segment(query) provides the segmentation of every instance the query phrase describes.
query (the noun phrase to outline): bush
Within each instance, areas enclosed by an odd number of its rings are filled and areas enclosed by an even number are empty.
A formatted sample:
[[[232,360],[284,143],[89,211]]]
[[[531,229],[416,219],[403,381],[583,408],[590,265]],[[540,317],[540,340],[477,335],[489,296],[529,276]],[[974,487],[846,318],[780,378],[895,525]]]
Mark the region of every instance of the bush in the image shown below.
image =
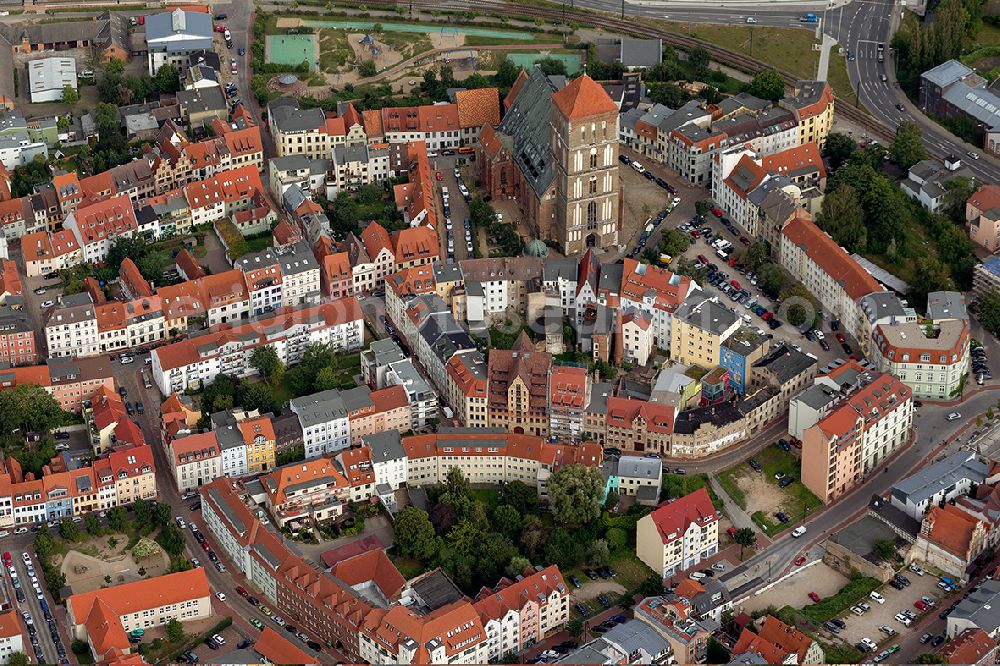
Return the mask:
[[[815,622],[820,624],[829,620],[868,596],[868,594],[878,588],[881,584],[878,580],[855,573],[850,581],[835,595],[826,598],[817,603],[806,606],[801,610],[802,614]]]

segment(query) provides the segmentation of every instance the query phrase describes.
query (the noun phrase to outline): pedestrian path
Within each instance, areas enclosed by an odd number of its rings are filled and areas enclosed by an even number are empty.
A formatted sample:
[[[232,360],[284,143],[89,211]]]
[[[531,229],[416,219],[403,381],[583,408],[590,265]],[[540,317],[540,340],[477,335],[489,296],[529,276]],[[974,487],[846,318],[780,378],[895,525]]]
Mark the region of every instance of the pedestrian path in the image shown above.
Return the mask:
[[[823,42],[821,48],[816,80],[823,81],[828,81],[828,70],[831,50],[838,43],[834,38],[823,32]]]
[[[763,536],[767,539],[760,527],[752,521],[749,515],[734,502],[718,482],[714,475],[709,475],[711,485],[713,490],[723,503],[725,512],[730,519],[735,529],[740,529],[746,527],[751,528],[759,537]]]

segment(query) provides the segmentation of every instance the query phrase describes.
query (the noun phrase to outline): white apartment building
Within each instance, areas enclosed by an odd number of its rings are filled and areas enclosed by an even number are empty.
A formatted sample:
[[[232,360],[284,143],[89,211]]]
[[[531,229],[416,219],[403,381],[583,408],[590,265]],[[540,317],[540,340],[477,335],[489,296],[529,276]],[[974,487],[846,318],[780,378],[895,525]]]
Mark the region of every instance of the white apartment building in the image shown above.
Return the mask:
[[[407,482],[407,464],[406,455],[398,431],[389,431],[363,437],[363,445],[369,448],[376,485],[384,484],[395,490],[405,486]]]
[[[222,458],[218,440],[214,432],[209,432],[190,435],[172,440],[169,445],[168,457],[172,467],[176,485],[180,493],[192,490],[210,482],[222,474]]]
[[[325,454],[334,453],[350,447],[351,439],[347,410],[339,391],[329,390],[291,400],[289,404],[292,411],[297,414],[302,431],[306,458],[314,458]]]
[[[669,504],[662,505],[652,512],[640,519],[637,525],[637,538],[636,555],[658,574],[667,577],[694,566],[718,552],[718,517],[706,490],[700,489]]]
[[[188,387],[199,386],[212,381],[220,372],[241,377],[249,376],[257,372],[248,363],[255,347],[265,344],[273,346],[282,362],[288,365],[298,361],[310,343],[329,344],[335,351],[359,349],[364,343],[363,317],[356,297],[348,297],[316,306],[303,308],[275,317],[159,347],[152,352],[152,365],[150,370],[156,384],[164,394],[181,392]]]
[[[93,356],[100,353],[100,347],[96,314],[96,310],[89,295],[85,291],[70,296],[62,297],[60,305],[52,309],[44,315],[45,321],[45,337],[49,356]]]
[[[317,304],[320,300],[320,267],[313,254],[306,243],[301,242],[292,247],[290,252],[279,254],[277,258],[281,268],[282,285],[281,290],[281,306],[286,307],[295,307],[308,304]]]

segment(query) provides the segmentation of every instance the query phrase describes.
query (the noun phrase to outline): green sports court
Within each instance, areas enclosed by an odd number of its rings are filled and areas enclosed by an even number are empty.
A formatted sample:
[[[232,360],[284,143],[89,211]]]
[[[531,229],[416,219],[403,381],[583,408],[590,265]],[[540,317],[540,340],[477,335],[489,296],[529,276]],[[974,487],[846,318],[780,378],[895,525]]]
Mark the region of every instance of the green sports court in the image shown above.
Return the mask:
[[[301,35],[267,35],[266,40],[265,61],[269,63],[293,66],[300,65],[304,60],[308,62],[310,71],[316,70],[318,66],[319,55],[318,48],[318,41],[314,34],[305,34]]]

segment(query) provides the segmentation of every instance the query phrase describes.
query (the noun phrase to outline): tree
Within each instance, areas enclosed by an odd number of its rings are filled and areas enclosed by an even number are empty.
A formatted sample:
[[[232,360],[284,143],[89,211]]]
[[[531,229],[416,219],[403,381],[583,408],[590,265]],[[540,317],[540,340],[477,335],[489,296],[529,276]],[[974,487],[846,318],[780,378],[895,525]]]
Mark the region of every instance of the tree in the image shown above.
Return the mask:
[[[675,257],[680,256],[690,246],[689,237],[685,234],[674,229],[667,229],[662,233],[659,245],[660,251]]]
[[[761,241],[754,241],[747,249],[746,259],[754,270],[758,269],[766,260],[769,254],[768,244]]]
[[[963,224],[965,220],[965,211],[966,201],[975,193],[977,186],[975,179],[961,176],[951,179],[945,183],[944,210],[955,224]]]
[[[137,562],[161,552],[161,547],[154,541],[146,537],[141,537],[132,550],[132,557]]]
[[[580,525],[588,523],[599,517],[604,488],[604,480],[598,468],[579,465],[571,465],[559,469],[549,478],[549,494],[551,511],[557,523],[567,525]]]
[[[98,535],[102,530],[101,525],[96,513],[90,512],[84,518],[84,527],[87,533],[93,535]]]
[[[248,411],[257,410],[262,413],[271,412],[277,412],[280,406],[277,404],[272,391],[267,385],[253,382],[242,382],[239,387],[238,392],[238,404]]]
[[[262,345],[255,348],[252,353],[249,362],[250,366],[257,370],[261,377],[269,384],[273,384],[280,383],[282,376],[283,378],[285,368],[276,351],[272,345]]]
[[[177,643],[184,639],[185,633],[182,625],[175,617],[166,624],[166,636],[169,641],[173,643]]]
[[[505,55],[497,67],[497,71],[494,75],[494,79],[498,86],[502,88],[509,88],[514,82],[519,74],[521,68],[508,58]]]
[[[725,664],[729,663],[731,656],[730,651],[720,642],[715,637],[710,637],[707,648],[706,659],[706,663],[711,664]]]
[[[132,509],[136,522],[140,527],[152,525],[152,506],[147,500],[139,499],[132,504]]]
[[[137,264],[146,255],[146,242],[144,238],[138,235],[129,237],[119,235],[115,237],[111,244],[106,261],[109,266],[119,267],[126,258],[130,259]]]
[[[908,295],[911,303],[925,303],[930,292],[948,290],[953,286],[946,267],[938,258],[931,256],[921,256],[916,260],[914,277],[911,281]]]
[[[977,316],[982,326],[988,331],[995,336],[1000,335],[1000,291],[994,288],[990,288],[979,300],[977,311]]]
[[[780,74],[773,70],[762,70],[754,75],[749,88],[749,93],[762,99],[768,100],[776,103],[784,97],[785,89],[784,81]]]
[[[165,94],[174,94],[179,90],[180,86],[179,75],[175,66],[171,64],[166,64],[157,69],[154,85],[158,92]]]
[[[324,391],[336,388],[339,382],[338,380],[337,371],[331,367],[324,367],[316,374],[316,378],[314,382],[314,387],[315,391]]]
[[[531,566],[530,560],[522,556],[519,555],[512,557],[506,568],[506,573],[508,577],[515,578],[520,575],[523,575],[525,569]]]
[[[109,528],[116,532],[123,532],[126,530],[128,522],[128,516],[126,510],[122,507],[115,507],[108,510],[107,513]]]
[[[60,522],[59,532],[62,538],[68,541],[77,541],[82,537],[82,533],[78,525],[71,518],[67,517]]]
[[[504,485],[500,490],[499,497],[501,503],[512,505],[522,516],[533,512],[537,509],[538,501],[537,491],[520,481],[514,481]]]
[[[62,103],[69,105],[74,105],[78,102],[80,98],[78,90],[73,86],[68,84],[63,87],[62,96]]]
[[[707,50],[701,47],[695,47],[689,51],[687,60],[697,75],[701,76],[707,73],[710,62],[710,56]]]
[[[600,539],[591,544],[588,548],[587,553],[587,561],[594,566],[603,566],[607,564],[610,559],[610,551],[607,541]]]
[[[516,537],[520,530],[521,524],[521,516],[515,508],[510,505],[504,504],[496,507],[493,512],[492,519],[492,527],[497,531],[511,538]]]
[[[894,539],[876,539],[873,544],[873,553],[879,558],[884,561],[891,561],[895,559],[897,551]]]
[[[717,104],[721,102],[723,98],[723,96],[717,87],[710,86],[706,86],[699,92],[699,96],[703,98],[708,104]]]
[[[676,83],[668,82],[648,85],[648,91],[651,101],[661,104],[674,109],[678,108],[688,101],[689,97],[687,93],[679,86]]]
[[[919,125],[911,121],[904,121],[898,127],[890,149],[890,157],[901,169],[908,169],[919,161],[926,159],[927,155],[922,139],[922,131]]]
[[[695,206],[696,214],[700,216],[706,216],[710,209],[710,201],[702,199],[695,202]]]
[[[168,523],[165,527],[161,529],[156,538],[156,542],[161,546],[166,553],[172,556],[180,555],[184,551],[185,545],[185,537],[182,531],[172,523]]]
[[[843,184],[827,194],[824,198],[821,211],[817,219],[819,226],[826,231],[842,246],[851,252],[862,252],[866,250],[867,244],[867,229],[864,218],[864,212],[855,190],[849,184]]]
[[[358,72],[361,77],[373,77],[377,72],[377,67],[373,59],[367,59],[361,61],[358,65]]]
[[[397,515],[394,528],[394,542],[402,553],[423,561],[430,559],[437,550],[437,544],[433,526],[430,521],[426,512],[415,507],[410,506],[402,509]]]
[[[556,75],[567,75],[566,65],[563,60],[551,57],[546,57],[539,60],[535,63],[547,76]]]
[[[917,657],[914,663],[921,664],[944,664],[949,662],[944,655],[936,653],[924,653]]]
[[[8,666],[29,666],[29,661],[27,655],[23,652],[15,652],[10,654],[7,662]]]
[[[741,549],[740,554],[740,558],[742,561],[744,554],[744,548],[756,545],[756,536],[752,528],[745,527],[735,530],[734,537],[735,542],[740,545]]]
[[[845,134],[835,132],[831,132],[827,137],[822,153],[829,163],[832,171],[838,169],[851,158],[857,149],[857,145],[853,138]]]
[[[55,399],[39,385],[23,384],[0,392],[0,429],[7,434],[16,431],[23,433],[33,432],[40,433],[50,431],[61,424],[65,418],[64,413]]]
[[[434,505],[429,513],[429,518],[437,535],[442,536],[448,534],[458,521],[454,508],[451,504],[447,502],[440,501]]]
[[[615,527],[608,530],[605,536],[605,540],[609,548],[612,553],[622,551],[626,549],[628,545],[628,534],[624,529]]]
[[[800,326],[806,321],[807,313],[806,307],[799,303],[794,303],[788,308],[787,319],[788,323],[794,326]]]

